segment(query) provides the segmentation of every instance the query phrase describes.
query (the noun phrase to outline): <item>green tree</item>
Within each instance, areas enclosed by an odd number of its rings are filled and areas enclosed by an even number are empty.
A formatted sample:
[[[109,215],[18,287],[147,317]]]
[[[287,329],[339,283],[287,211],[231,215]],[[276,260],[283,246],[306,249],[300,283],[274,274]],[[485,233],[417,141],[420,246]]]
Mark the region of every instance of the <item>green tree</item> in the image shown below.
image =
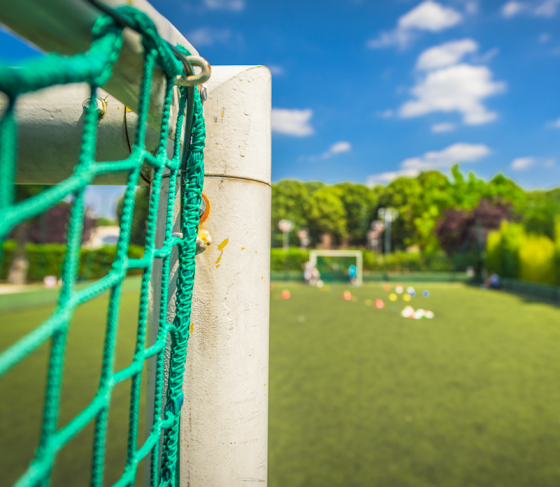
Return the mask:
[[[560,189],[548,191],[531,191],[526,194],[526,201],[523,206],[517,205],[516,210],[525,228],[528,233],[541,234],[545,235],[551,239],[555,239],[555,224],[557,216],[560,214]]]
[[[364,185],[345,182],[334,185],[334,187],[340,190],[340,199],[344,207],[346,215],[346,232],[350,238],[350,243],[357,245],[365,245],[367,242],[367,234],[370,228],[371,221],[375,219],[375,212],[378,196],[373,190]]]
[[[472,171],[465,175],[457,164],[451,168],[451,178],[436,170],[422,172],[416,177],[399,177],[385,186],[379,185],[371,189],[359,184],[341,183],[329,186],[317,181],[303,183],[292,179],[273,184],[272,209],[273,246],[280,246],[282,241],[280,232],[277,228],[278,221],[283,218],[291,219],[295,225],[291,240],[292,246],[299,243],[296,233],[299,228],[309,227],[313,242],[317,243],[323,233],[330,233],[339,243],[347,237],[352,245],[365,245],[370,223],[376,218],[378,209],[382,207],[395,207],[399,212],[399,218],[392,224],[392,248],[397,250],[416,244],[424,251],[430,253],[440,249],[440,243],[435,230],[444,218],[448,209],[466,212],[472,212],[478,208],[482,199],[495,208],[511,208],[511,212],[506,211],[504,218],[520,222],[527,233],[544,235],[553,240],[555,219],[560,217],[560,190],[527,192],[502,174],[498,174],[489,181],[478,178]]]
[[[420,174],[417,178],[422,189],[420,197],[413,210],[414,216],[413,222],[416,234],[414,238],[414,243],[418,245],[425,251],[429,253],[436,251],[439,247],[439,243],[435,233],[436,224],[444,209],[451,207],[455,203],[453,197],[450,193],[451,183],[447,177],[438,171],[428,171]]]
[[[484,192],[484,188],[486,184],[482,179],[477,178],[473,172],[469,172],[466,180],[464,176],[460,171],[459,164],[454,164],[451,169],[451,173],[453,177],[453,182],[450,184],[449,189],[451,205],[457,209],[466,210],[472,210],[478,206],[481,196]]]
[[[342,191],[338,188],[331,186],[326,186],[314,192],[310,200],[309,224],[310,234],[313,242],[316,243],[321,240],[321,236],[325,233],[330,233],[338,243],[347,236],[347,217],[345,208],[342,199]]]
[[[278,247],[282,246],[282,233],[278,227],[278,222],[282,219],[286,219],[291,220],[294,224],[294,228],[290,234],[290,243],[296,246],[299,242],[297,238],[297,230],[309,225],[308,219],[311,206],[310,197],[310,193],[307,184],[296,180],[284,180],[272,185],[272,210],[271,221],[272,247]]]
[[[8,282],[12,284],[22,284],[26,283],[28,264],[27,256],[25,250],[25,246],[28,239],[29,231],[32,225],[41,219],[40,216],[24,221],[16,226],[11,236],[16,240],[16,245],[8,276]],[[16,201],[19,202],[37,195],[44,190],[44,186],[40,185],[16,185]]]
[[[484,186],[481,196],[494,203],[511,203],[516,208],[524,207],[526,205],[527,197],[526,192],[514,182],[502,174],[497,174],[486,184]]]
[[[405,246],[415,244],[417,240],[416,236],[417,232],[414,223],[414,218],[417,216],[418,210],[417,206],[422,196],[422,186],[417,178],[399,177],[388,184],[384,191],[381,194],[378,201],[378,208],[386,208],[390,207],[395,208],[399,211],[399,216],[395,222],[393,222],[391,232],[391,247],[396,250],[401,249]]]
[[[130,243],[143,247],[145,245],[146,235],[146,228],[149,210],[150,186],[142,186],[137,188],[135,195],[135,202],[131,230]],[[120,198],[117,205],[117,215],[120,223],[122,214],[122,208],[124,195]]]
[[[325,187],[326,186],[324,182],[318,181],[311,181],[304,183],[307,189],[308,189],[309,195],[311,195],[316,192],[316,191]]]

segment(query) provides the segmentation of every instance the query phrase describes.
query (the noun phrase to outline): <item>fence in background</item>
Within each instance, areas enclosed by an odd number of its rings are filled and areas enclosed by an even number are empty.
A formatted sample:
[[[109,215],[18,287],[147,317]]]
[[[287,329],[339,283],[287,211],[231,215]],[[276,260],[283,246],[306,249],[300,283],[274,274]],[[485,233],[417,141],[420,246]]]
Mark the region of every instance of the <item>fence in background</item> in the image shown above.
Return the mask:
[[[381,282],[385,281],[394,282],[468,282],[473,279],[464,273],[444,272],[424,272],[402,273],[364,272],[363,279],[364,282]],[[304,281],[303,276],[303,271],[290,270],[284,271],[271,271],[271,281]],[[326,282],[348,282],[348,276],[343,272],[323,272],[320,279]]]
[[[534,283],[511,278],[502,278],[502,289],[506,291],[534,296],[543,299],[560,302],[560,287]]]

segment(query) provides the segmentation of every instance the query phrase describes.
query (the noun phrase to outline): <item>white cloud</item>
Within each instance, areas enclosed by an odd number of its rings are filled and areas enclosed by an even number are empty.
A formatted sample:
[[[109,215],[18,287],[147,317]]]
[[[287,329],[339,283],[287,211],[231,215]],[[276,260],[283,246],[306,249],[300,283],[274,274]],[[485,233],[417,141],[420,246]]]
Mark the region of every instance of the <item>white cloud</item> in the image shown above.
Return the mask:
[[[425,0],[410,11],[399,18],[395,29],[391,31],[381,32],[378,38],[368,41],[367,46],[371,48],[380,48],[390,46],[395,46],[405,47],[414,37],[414,33],[418,31],[439,32],[454,26],[461,22],[463,18],[462,14],[453,8],[445,7],[438,3],[431,0]]]
[[[554,158],[553,158],[545,161],[543,165],[544,165],[545,168],[550,168],[555,166],[556,162]]]
[[[510,18],[527,9],[529,7],[523,2],[514,1],[510,1],[503,5],[501,11],[502,15],[507,18]]]
[[[456,111],[462,114],[464,123],[471,125],[486,123],[497,118],[497,114],[487,110],[482,103],[485,98],[505,91],[506,86],[505,82],[493,82],[492,73],[486,66],[473,66],[466,64],[457,65],[430,72],[423,78],[419,80],[417,84],[411,91],[415,98],[403,104],[399,110],[399,115],[404,118],[420,116],[434,112],[443,112],[447,113]]]
[[[203,27],[191,32],[187,36],[187,38],[195,47],[208,46],[221,43],[225,43],[231,40],[232,34],[230,30],[226,29],[219,29]]]
[[[510,164],[511,169],[518,171],[527,169],[535,164],[536,161],[534,157],[520,157],[522,158],[517,158],[512,161],[511,166]]]
[[[558,120],[552,121],[547,124],[547,126],[554,128],[560,128],[560,117]]]
[[[476,1],[472,0],[473,1],[468,1],[465,6],[465,11],[470,14],[476,14],[478,11],[478,4]]]
[[[433,169],[442,169],[450,167],[456,163],[466,163],[475,162],[491,153],[490,148],[483,144],[456,143],[440,151],[432,151],[426,152],[423,156],[410,158],[405,160],[401,163],[401,168],[408,169],[426,170]]]
[[[541,33],[538,38],[539,42],[544,43],[550,42],[551,36],[549,33]]]
[[[330,153],[335,154],[350,151],[352,147],[350,143],[345,141],[341,141],[332,145],[329,150]]]
[[[435,124],[431,127],[431,131],[434,133],[438,133],[449,132],[455,130],[456,126],[455,124],[451,123],[438,123],[440,124]]]
[[[207,8],[213,10],[223,10],[240,11],[244,9],[245,5],[244,0],[204,0],[204,3]]]
[[[443,6],[431,0],[426,0],[406,14],[399,18],[398,25],[399,29],[412,29],[425,30],[433,32],[438,32],[456,25],[462,21],[462,15],[454,9]]]
[[[352,149],[352,145],[346,141],[339,141],[334,144],[325,152],[318,156],[310,156],[306,158],[302,158],[302,161],[306,159],[310,161],[325,160],[330,158],[337,154],[350,151]]]
[[[380,48],[392,46],[396,46],[405,47],[414,37],[413,33],[407,30],[399,29],[392,30],[394,31],[381,32],[378,38],[369,40],[366,45],[371,48]]]
[[[486,63],[489,61],[494,57],[500,53],[500,52],[499,48],[493,48],[491,49],[485,53],[479,56],[475,56],[474,61],[477,63]]]
[[[402,169],[404,170],[384,172],[376,175],[371,175],[367,177],[366,185],[370,186],[374,186],[378,184],[385,184],[390,182],[399,177],[414,177],[418,175],[420,171],[413,169]]]
[[[490,154],[491,152],[490,148],[483,144],[456,143],[440,151],[430,151],[421,156],[406,159],[401,162],[399,170],[368,176],[367,180],[367,184],[371,186],[378,184],[387,183],[400,176],[414,177],[422,171],[433,169],[446,169],[457,163],[474,163]]]
[[[313,127],[308,123],[313,115],[313,111],[310,109],[290,109],[272,108],[271,117],[271,128],[273,132],[294,136],[301,137],[312,135],[314,131]]]
[[[390,109],[386,109],[386,110],[380,112],[376,112],[376,115],[381,118],[390,118],[394,116],[394,110]]]
[[[530,2],[510,1],[503,5],[501,12],[505,18],[511,18],[519,14],[524,13],[532,15],[536,17],[545,17],[547,18],[555,16],[560,6],[560,0],[544,0],[544,1],[528,3]]]
[[[430,48],[424,51],[419,57],[416,64],[416,68],[420,70],[430,70],[456,64],[463,59],[466,54],[474,52],[478,50],[478,44],[472,39],[467,38],[462,40],[449,42]]]
[[[275,65],[269,65],[268,67],[272,75],[280,75],[284,74],[284,70],[281,66]]]
[[[546,0],[534,9],[534,15],[542,17],[551,17],[555,15],[560,4],[560,0]]]

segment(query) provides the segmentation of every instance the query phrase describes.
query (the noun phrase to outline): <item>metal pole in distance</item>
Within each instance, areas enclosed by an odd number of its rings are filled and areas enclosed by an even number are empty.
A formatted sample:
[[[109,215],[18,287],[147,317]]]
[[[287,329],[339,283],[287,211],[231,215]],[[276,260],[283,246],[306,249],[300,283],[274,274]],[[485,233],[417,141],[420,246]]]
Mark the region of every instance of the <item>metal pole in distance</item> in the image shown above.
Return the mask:
[[[278,225],[279,229],[283,232],[283,249],[285,253],[289,250],[289,234],[293,226],[293,222],[289,220],[283,219],[279,221]]]
[[[363,255],[361,251],[357,254],[357,268],[358,266],[357,273],[357,285],[360,286],[363,284]]]
[[[391,251],[391,215],[389,211],[388,210],[385,214],[385,221],[386,225],[385,236],[385,253],[390,255]]]
[[[265,486],[267,482],[268,377],[269,323],[271,182],[270,174],[271,150],[270,128],[271,90],[271,72],[264,66],[219,66],[213,68],[213,74],[208,84],[208,99],[203,106],[207,132],[205,156],[205,176],[204,193],[208,199],[211,211],[200,229],[209,232],[212,243],[206,251],[198,255],[193,300],[192,334],[189,341],[184,384],[185,401],[182,409],[180,451],[180,487],[203,487],[246,486],[254,482]]]

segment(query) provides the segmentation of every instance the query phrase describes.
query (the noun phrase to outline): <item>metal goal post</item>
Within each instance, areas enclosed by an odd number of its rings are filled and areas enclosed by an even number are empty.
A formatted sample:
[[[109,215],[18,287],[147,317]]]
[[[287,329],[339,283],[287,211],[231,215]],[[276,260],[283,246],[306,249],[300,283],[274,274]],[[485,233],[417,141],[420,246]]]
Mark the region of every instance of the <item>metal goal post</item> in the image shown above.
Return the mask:
[[[196,273],[193,296],[191,333],[185,367],[180,435],[180,485],[185,487],[244,486],[249,482],[267,483],[268,379],[268,347],[270,267],[271,137],[270,131],[271,77],[268,68],[261,66],[214,66],[206,88],[208,97],[204,104],[206,131],[205,167],[203,192],[208,206],[206,220],[199,226],[210,246],[196,257]],[[76,161],[70,141],[82,114],[83,87],[68,86],[67,90],[47,89],[23,97],[16,111],[22,152],[19,156],[16,178],[18,184],[56,184],[72,173]],[[101,14],[89,0],[0,0],[0,22],[14,33],[46,52],[73,55],[88,49],[92,25]],[[99,119],[98,132],[101,160],[114,160],[129,151],[127,131],[135,128],[143,53],[139,36],[125,28],[125,41],[111,78],[102,88],[107,91],[105,116]],[[168,303],[160,303],[161,259],[154,264],[150,282],[150,304],[147,329],[148,344],[156,338],[161,305],[166,306],[168,323],[174,320],[177,255],[175,251],[171,256]],[[145,0],[104,0],[109,7],[130,5],[148,14],[156,25],[160,36],[171,44],[183,46],[196,55],[197,51],[178,31]],[[153,76],[148,124],[157,130],[161,119],[165,81],[163,74],[156,69]],[[166,200],[160,197],[155,243],[161,247],[165,231]],[[148,361],[148,419],[154,403],[153,383],[155,358]],[[113,179],[107,174],[93,184],[123,184],[122,176],[116,173]],[[178,97],[172,101],[170,126],[174,127],[178,111]],[[179,228],[180,199],[177,193],[174,218],[174,231]],[[164,178],[159,189],[165,196],[169,190],[169,178]],[[149,127],[146,133],[147,148],[152,141]],[[177,135],[170,129],[169,148]],[[59,152],[48,151],[55,144]]]
[[[356,285],[362,285],[363,281],[363,255],[361,251],[357,250],[311,250],[309,253],[310,262],[316,267],[317,265],[317,257],[355,257],[356,259],[357,274],[356,275]]]

